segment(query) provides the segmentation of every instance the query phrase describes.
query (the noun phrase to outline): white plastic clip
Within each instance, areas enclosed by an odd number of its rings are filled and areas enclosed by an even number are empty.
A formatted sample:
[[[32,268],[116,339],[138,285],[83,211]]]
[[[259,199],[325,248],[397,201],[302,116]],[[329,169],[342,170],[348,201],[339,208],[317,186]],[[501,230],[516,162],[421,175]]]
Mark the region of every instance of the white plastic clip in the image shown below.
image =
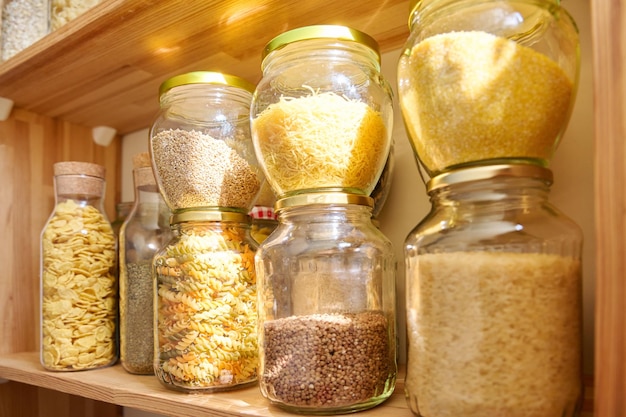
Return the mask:
[[[97,126],[92,129],[92,134],[94,142],[99,145],[106,147],[110,145],[115,136],[117,132],[115,128],[110,127],[106,126]]]
[[[0,121],[5,121],[8,119],[11,112],[14,104],[13,100],[4,97],[0,97]]]

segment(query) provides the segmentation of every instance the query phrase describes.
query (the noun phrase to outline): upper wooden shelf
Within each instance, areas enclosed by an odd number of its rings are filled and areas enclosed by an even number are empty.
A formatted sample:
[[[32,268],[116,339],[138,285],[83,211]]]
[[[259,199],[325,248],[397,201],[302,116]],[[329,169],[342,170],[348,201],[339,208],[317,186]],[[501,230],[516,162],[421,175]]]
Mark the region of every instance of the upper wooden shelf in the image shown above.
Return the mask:
[[[342,24],[358,29],[374,37],[379,42],[382,52],[400,48],[408,37],[409,0],[323,0],[311,1],[259,0],[104,0],[81,16],[0,65],[0,96],[12,99],[17,107],[85,126],[107,125],[124,134],[149,126],[158,111],[158,87],[162,81],[174,75],[195,70],[219,71],[234,74],[256,83],[261,77],[260,65],[262,48],[275,36],[292,28],[315,24]]]

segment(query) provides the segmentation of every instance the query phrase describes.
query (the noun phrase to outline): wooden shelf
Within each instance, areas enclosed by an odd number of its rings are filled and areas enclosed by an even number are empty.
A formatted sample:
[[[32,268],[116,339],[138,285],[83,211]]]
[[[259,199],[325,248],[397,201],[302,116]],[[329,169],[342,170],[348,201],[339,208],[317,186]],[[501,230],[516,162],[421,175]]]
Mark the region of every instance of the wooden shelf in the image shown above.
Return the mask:
[[[319,0],[314,2],[275,0],[105,0],[81,16],[0,65],[0,96],[12,99],[16,106],[41,114],[88,126],[106,125],[115,127],[120,135],[150,126],[158,108],[158,87],[162,81],[174,75],[193,70],[213,70],[234,74],[256,83],[261,77],[260,65],[262,48],[275,36],[292,28],[314,24],[344,24],[363,31],[376,38],[384,52],[400,48],[408,37],[409,0],[403,0]]]
[[[209,415],[219,417],[248,416],[262,416],[285,417],[293,415],[271,405],[260,393],[257,386],[230,391],[208,394],[188,394],[170,390],[162,386],[154,376],[140,376],[128,374],[120,365],[101,369],[77,372],[54,372],[46,371],[40,366],[37,353],[28,352],[4,355],[0,356],[0,378],[24,383],[123,406],[176,417],[196,417],[200,415]],[[391,398],[381,405],[370,410],[359,412],[358,416],[369,417],[408,417],[413,415],[408,409],[404,397],[402,381],[400,380]]]

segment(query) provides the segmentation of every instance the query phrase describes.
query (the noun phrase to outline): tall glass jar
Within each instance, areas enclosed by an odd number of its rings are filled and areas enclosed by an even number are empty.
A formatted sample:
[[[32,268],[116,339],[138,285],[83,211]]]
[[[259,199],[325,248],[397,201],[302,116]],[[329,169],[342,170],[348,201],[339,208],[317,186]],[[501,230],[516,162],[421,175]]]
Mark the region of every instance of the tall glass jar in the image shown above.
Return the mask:
[[[152,125],[150,133],[150,153],[157,183],[165,201],[173,212],[194,208],[212,208],[219,207],[221,211],[230,210],[247,214],[251,208],[264,179],[257,162],[250,136],[250,106],[254,85],[238,77],[222,73],[201,71],[177,75],[163,82],[160,88],[160,113]]]
[[[55,371],[72,371],[98,368],[111,365],[117,361],[117,272],[116,239],[103,207],[105,187],[105,167],[92,163],[71,161],[54,163],[55,207],[41,233],[41,363],[45,369]]]
[[[396,378],[395,261],[391,243],[371,222],[372,199],[366,196],[337,193],[320,193],[291,197],[277,201],[278,227],[261,245],[255,259],[258,279],[260,360],[259,383],[262,394],[274,404],[293,412],[312,414],[334,414],[363,410],[381,403],[392,394]]]
[[[133,175],[135,190],[135,199],[130,213],[120,228],[119,243],[119,256],[120,360],[124,370],[134,374],[154,374],[154,337],[153,318],[154,282],[152,276],[152,263],[155,253],[167,244],[172,237],[169,222],[170,212],[158,191],[148,153],[140,153],[133,158]]]
[[[580,60],[578,32],[574,21],[560,5],[560,0],[509,0],[495,1],[473,0],[412,0],[412,9],[409,25],[411,32],[398,63],[398,87],[399,101],[408,135],[421,164],[431,176],[465,166],[506,163],[527,163],[548,166],[566,127],[575,101]]]
[[[405,249],[406,263],[408,364],[405,388],[409,406],[415,415],[426,417],[460,416],[553,417],[570,417],[576,415],[582,400],[582,331],[581,256],[582,236],[580,228],[547,200],[553,175],[548,169],[533,165],[499,165],[463,169],[434,177],[427,185],[433,209],[407,237]]]
[[[335,191],[367,195],[371,193],[384,167],[390,147],[393,116],[390,86],[380,73],[380,57],[376,41],[365,33],[342,26],[322,25],[298,28],[284,33],[271,40],[265,47],[262,64],[263,77],[257,86],[251,106],[251,124],[254,146],[265,175],[278,198],[305,193]]]
[[[248,215],[229,211],[190,210],[174,213],[171,222],[175,234],[171,241],[155,255],[153,264],[156,278],[155,309],[155,373],[162,384],[169,388],[185,391],[215,391],[239,388],[256,382],[258,361],[256,274],[254,268],[254,257],[257,245],[250,235],[250,219]]]

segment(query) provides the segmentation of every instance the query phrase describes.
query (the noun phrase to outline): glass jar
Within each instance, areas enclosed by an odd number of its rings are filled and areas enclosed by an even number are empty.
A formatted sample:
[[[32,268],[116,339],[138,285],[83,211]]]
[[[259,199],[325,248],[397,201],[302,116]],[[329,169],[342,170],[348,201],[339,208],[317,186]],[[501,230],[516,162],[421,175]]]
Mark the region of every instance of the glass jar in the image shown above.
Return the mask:
[[[428,187],[433,209],[407,237],[405,249],[406,263],[408,364],[405,387],[408,403],[414,415],[426,417],[456,416],[569,417],[576,415],[582,400],[582,288],[581,267],[582,233],[578,226],[547,201],[552,175],[550,170],[534,165],[500,165],[468,168],[440,175],[430,180]]]
[[[105,187],[105,167],[92,163],[71,161],[54,163],[55,207],[41,233],[41,363],[45,369],[55,371],[72,371],[99,368],[114,364],[117,359],[117,274],[116,239],[103,207]]]
[[[255,206],[250,213],[252,223],[251,226],[251,235],[259,244],[263,243],[266,239],[276,228],[278,224],[273,207],[261,206]]]
[[[116,236],[119,236],[120,230],[122,225],[128,216],[132,209],[134,205],[134,201],[130,201],[126,202],[121,202],[116,205],[116,217],[111,223],[114,232]]]
[[[257,245],[250,235],[250,219],[248,215],[235,212],[188,210],[173,214],[171,222],[175,235],[171,241],[155,255],[153,264],[157,288],[155,295],[155,373],[162,384],[171,389],[186,391],[216,391],[233,389],[249,385],[257,381],[258,351],[257,326],[257,295],[254,259]]]
[[[52,32],[59,29],[63,26],[81,15],[99,3],[100,3],[100,0],[50,0],[50,27]]]
[[[49,33],[49,7],[48,0],[6,0],[0,3],[0,50],[1,54],[0,58],[0,62],[7,60],[36,42]]]
[[[170,78],[160,85],[160,113],[150,129],[150,153],[157,183],[165,201],[173,212],[190,208],[218,208],[222,211],[229,210],[248,214],[263,181],[263,176],[259,168],[251,141],[249,116],[251,99],[254,86],[241,78],[230,75],[213,72],[191,72]]]
[[[381,403],[392,394],[396,378],[395,261],[391,243],[371,222],[372,199],[366,196],[337,193],[295,195],[277,202],[278,227],[261,245],[255,259],[258,282],[260,359],[259,383],[262,394],[272,403],[293,412],[312,414],[336,414],[363,410]]]
[[[399,100],[408,136],[420,162],[431,176],[465,166],[507,163],[529,163],[547,167],[567,125],[573,106],[577,89],[580,57],[578,32],[575,23],[558,0],[509,0],[495,1],[473,0],[414,0],[409,25],[411,31],[398,64],[398,88]]]
[[[154,323],[153,316],[154,284],[152,276],[152,263],[155,253],[167,244],[172,236],[169,223],[170,212],[158,191],[150,163],[148,153],[135,155],[133,174],[135,190],[134,204],[127,218],[121,226],[119,239],[120,341],[120,362],[127,372],[135,374],[154,374]]]
[[[264,49],[262,65],[263,76],[256,89],[251,108],[251,119],[253,143],[262,168],[277,197],[282,198],[302,193],[336,191],[367,195],[371,193],[382,171],[389,152],[393,119],[391,89],[380,73],[380,57],[377,42],[365,33],[342,26],[321,25],[298,28],[284,33],[271,40]]]

